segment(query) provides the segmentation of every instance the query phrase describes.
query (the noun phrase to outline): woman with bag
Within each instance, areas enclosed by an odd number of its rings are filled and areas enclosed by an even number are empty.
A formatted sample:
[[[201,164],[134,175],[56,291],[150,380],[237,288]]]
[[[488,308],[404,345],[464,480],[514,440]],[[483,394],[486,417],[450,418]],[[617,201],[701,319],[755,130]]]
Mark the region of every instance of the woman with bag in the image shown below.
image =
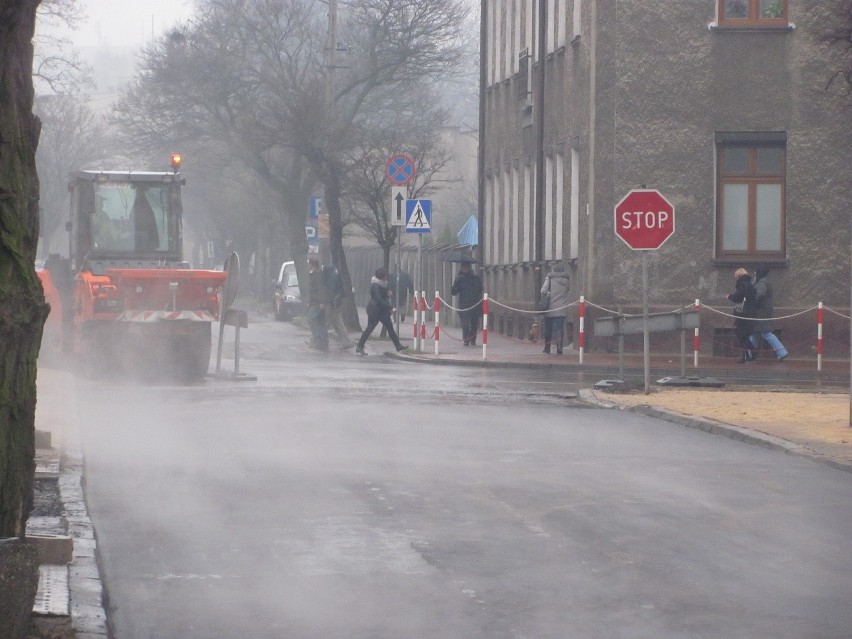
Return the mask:
[[[734,303],[733,313],[735,317],[734,322],[735,335],[743,350],[742,356],[738,363],[752,362],[757,359],[757,355],[753,348],[750,338],[755,326],[755,289],[751,277],[745,268],[738,268],[734,275],[736,279],[735,290],[727,296],[730,301]]]
[[[563,352],[564,322],[568,312],[569,294],[569,276],[565,271],[565,267],[558,262],[547,275],[541,290],[542,307],[547,299],[547,306],[540,310],[546,310],[544,321],[544,338],[545,342],[543,352],[550,354],[552,341],[555,337],[556,349],[556,354],[561,355]]]
[[[406,349],[399,340],[391,319],[391,314],[396,311],[389,299],[391,293],[388,289],[387,272],[386,268],[380,267],[371,279],[370,298],[366,308],[368,317],[368,323],[358,342],[355,351],[361,355],[367,355],[363,347],[377,325],[381,322],[385,328],[397,351]]]

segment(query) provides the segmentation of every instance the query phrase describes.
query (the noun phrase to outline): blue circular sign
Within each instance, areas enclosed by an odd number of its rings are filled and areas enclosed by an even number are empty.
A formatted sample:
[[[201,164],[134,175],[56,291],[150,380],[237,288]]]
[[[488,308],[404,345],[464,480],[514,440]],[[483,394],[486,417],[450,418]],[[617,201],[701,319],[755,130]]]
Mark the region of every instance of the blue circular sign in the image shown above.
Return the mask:
[[[415,168],[413,160],[407,156],[400,154],[389,157],[386,166],[386,176],[393,185],[407,185],[414,178],[415,172]]]

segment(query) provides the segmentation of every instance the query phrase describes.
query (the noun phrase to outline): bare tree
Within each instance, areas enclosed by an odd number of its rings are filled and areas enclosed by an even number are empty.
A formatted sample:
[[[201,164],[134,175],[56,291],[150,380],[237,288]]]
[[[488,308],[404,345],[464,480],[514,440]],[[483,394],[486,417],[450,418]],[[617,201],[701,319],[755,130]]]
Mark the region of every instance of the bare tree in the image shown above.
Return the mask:
[[[307,199],[316,181],[305,161],[294,152],[279,122],[297,99],[290,87],[303,83],[304,58],[320,46],[312,3],[244,0],[211,0],[203,17],[191,22],[145,50],[137,79],[123,95],[115,109],[114,121],[132,148],[150,155],[166,152],[168,145],[179,148],[187,158],[186,168],[206,177],[203,188],[208,195],[220,193],[232,176],[244,177],[247,170],[276,201],[270,206],[259,206],[264,198],[255,198],[255,205],[230,215],[231,233],[253,229],[259,238],[269,237],[268,228],[277,228],[289,240],[289,252],[303,272],[307,247],[304,226]],[[245,191],[250,196],[258,191],[250,179]],[[223,215],[218,221],[223,228],[228,223]]]
[[[411,126],[407,129],[376,130],[367,135],[345,160],[348,167],[343,187],[348,208],[345,221],[361,228],[383,248],[383,266],[390,270],[390,254],[393,247],[400,239],[401,227],[392,225],[391,186],[384,175],[387,158],[395,153],[404,152],[413,160],[417,168],[414,179],[407,189],[409,198],[424,198],[451,183],[453,179],[441,176],[450,160],[450,154],[440,143],[435,131],[446,114],[442,111],[436,110],[431,113],[420,113],[417,129]]]
[[[33,59],[32,45],[38,0],[0,0],[0,137],[3,149],[0,153],[0,266],[0,370],[4,371],[0,377],[0,537],[23,536],[32,503],[34,466],[34,427],[36,396],[36,364],[44,321],[49,310],[34,268],[38,234],[38,203],[39,191],[35,157],[40,131],[39,122],[32,112],[34,95],[31,71]]]
[[[469,9],[462,0],[351,0],[341,14],[341,41],[346,43],[346,73],[334,73],[337,63],[323,70],[325,91],[303,91],[304,102],[289,124],[296,147],[309,162],[324,187],[325,208],[329,215],[331,255],[348,287],[350,278],[343,250],[343,218],[341,202],[346,171],[346,154],[356,146],[360,132],[376,123],[382,124],[382,114],[393,112],[398,98],[414,88],[443,78],[452,72],[463,58],[463,28]],[[343,307],[347,323],[352,324],[355,308]]]
[[[459,32],[465,12],[462,0],[356,0],[346,3],[340,36],[348,42],[349,70],[339,74],[330,102],[324,56],[327,23],[321,5],[313,0],[209,0],[205,15],[146,51],[138,79],[119,103],[115,120],[129,135],[129,143],[150,149],[162,145],[162,140],[183,141],[205,155],[231,154],[278,195],[293,255],[302,270],[307,247],[303,229],[307,199],[317,179],[323,184],[330,223],[332,260],[337,264],[348,291],[352,286],[342,247],[341,196],[349,152],[356,147],[362,131],[395,109],[396,99],[406,91],[447,73],[460,57]],[[344,303],[344,315],[351,327],[358,324],[351,298]]]
[[[37,13],[38,29],[34,40],[35,48],[33,74],[35,80],[42,83],[53,93],[74,93],[92,83],[92,69],[83,62],[70,40],[50,35],[50,27],[62,25],[74,30],[86,16],[79,0],[42,0]]]
[[[107,153],[107,127],[103,119],[86,106],[80,98],[70,95],[47,95],[36,98],[35,111],[42,123],[42,133],[37,156],[37,165],[40,182],[41,224],[41,235],[43,239],[43,254],[59,250],[53,241],[53,235],[62,228],[67,217],[68,172],[85,168],[87,163],[106,158]]]

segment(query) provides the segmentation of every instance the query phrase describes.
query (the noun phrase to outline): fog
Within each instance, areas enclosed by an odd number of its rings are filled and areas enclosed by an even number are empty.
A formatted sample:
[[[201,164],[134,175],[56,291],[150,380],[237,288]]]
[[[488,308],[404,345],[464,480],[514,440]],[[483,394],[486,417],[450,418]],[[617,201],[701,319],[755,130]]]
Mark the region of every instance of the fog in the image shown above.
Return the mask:
[[[63,25],[56,25],[51,22],[38,24],[40,29],[44,28],[48,34],[71,40],[79,49],[89,49],[102,47],[135,49],[161,36],[176,24],[193,16],[196,10],[196,0],[79,0],[86,17],[73,29]]]
[[[546,371],[487,370],[406,364],[383,357],[377,343],[366,358],[338,349],[319,355],[304,348],[305,328],[258,318],[243,333],[242,368],[258,377],[253,383],[207,380],[197,385],[84,378],[53,368],[40,369],[38,418],[79,433],[85,454],[87,504],[97,532],[99,554],[115,638],[177,638],[454,637],[652,636],[662,639],[690,636],[801,638],[805,628],[814,636],[841,636],[852,623],[847,599],[852,564],[847,532],[852,524],[852,489],[847,474],[791,456],[638,415],[576,407],[554,393],[566,383]]]

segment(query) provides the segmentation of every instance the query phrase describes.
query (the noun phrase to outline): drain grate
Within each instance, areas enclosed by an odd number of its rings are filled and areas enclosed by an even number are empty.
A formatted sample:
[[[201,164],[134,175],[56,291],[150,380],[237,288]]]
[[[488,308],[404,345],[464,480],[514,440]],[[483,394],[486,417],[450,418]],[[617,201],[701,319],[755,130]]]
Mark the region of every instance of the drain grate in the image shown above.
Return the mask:
[[[33,607],[33,613],[38,615],[53,616],[68,616],[70,612],[68,581],[68,565],[40,565],[39,570],[39,580],[38,589]]]

